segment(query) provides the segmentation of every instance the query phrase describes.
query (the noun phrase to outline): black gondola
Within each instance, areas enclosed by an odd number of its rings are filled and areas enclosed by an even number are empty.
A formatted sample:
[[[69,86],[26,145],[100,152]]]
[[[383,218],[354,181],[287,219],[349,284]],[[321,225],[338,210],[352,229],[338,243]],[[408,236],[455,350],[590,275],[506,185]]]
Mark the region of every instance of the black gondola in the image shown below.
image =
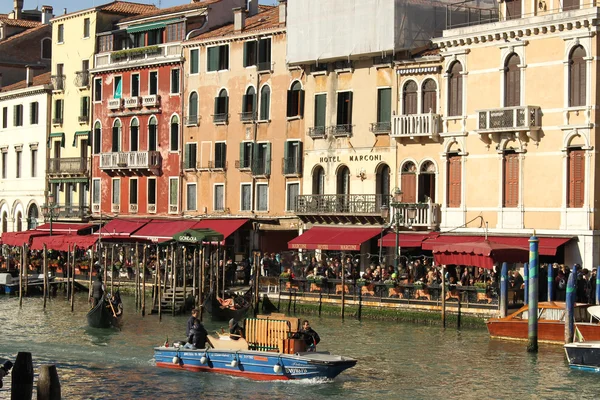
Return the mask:
[[[238,321],[242,320],[250,308],[252,299],[252,290],[251,288],[242,296],[234,296],[232,297],[235,308],[223,306],[217,297],[214,292],[210,292],[203,304],[204,309],[211,315],[211,319],[215,321],[228,321],[233,318],[234,320]]]
[[[113,297],[109,300],[104,296],[97,304],[97,305],[90,310],[87,315],[87,322],[90,327],[99,328],[120,327],[120,320],[122,316],[122,302],[118,290]]]

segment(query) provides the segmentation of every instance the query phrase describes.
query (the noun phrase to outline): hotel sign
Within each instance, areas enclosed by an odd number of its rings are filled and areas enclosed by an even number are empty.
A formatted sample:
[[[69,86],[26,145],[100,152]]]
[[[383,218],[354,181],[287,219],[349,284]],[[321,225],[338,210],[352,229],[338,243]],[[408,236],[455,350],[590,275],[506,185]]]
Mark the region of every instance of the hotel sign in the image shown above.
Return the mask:
[[[382,161],[382,154],[368,154],[366,155],[350,155],[346,161],[351,162],[361,162],[366,161],[364,162]],[[319,158],[319,162],[324,163],[330,163],[335,162],[339,163],[343,161],[338,154],[337,156],[325,156]]]
[[[344,245],[312,244],[303,244],[297,243],[299,244],[289,244],[289,248],[295,249],[322,250],[332,250],[353,251],[360,251],[360,245]]]

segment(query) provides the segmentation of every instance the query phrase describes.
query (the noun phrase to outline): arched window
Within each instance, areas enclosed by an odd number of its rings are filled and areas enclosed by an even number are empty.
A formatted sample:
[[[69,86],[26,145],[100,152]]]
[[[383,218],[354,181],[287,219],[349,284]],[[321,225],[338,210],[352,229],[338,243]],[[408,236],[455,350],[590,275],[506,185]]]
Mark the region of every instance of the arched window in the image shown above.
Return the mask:
[[[151,151],[155,151],[157,150],[158,134],[157,125],[157,121],[156,117],[152,116],[149,120],[148,125],[148,150]]]
[[[195,91],[190,94],[188,105],[188,120],[187,124],[190,125],[196,125],[198,122],[198,95]]]
[[[131,122],[130,131],[130,151],[139,151],[139,122],[137,118],[133,118]]]
[[[418,104],[418,88],[417,83],[413,81],[410,81],[404,85],[403,92],[403,114],[407,115],[418,114],[417,102]]]
[[[28,214],[28,228],[29,230],[37,228],[38,224],[39,211],[37,206],[33,203],[30,207]]]
[[[41,42],[41,47],[42,51],[41,58],[44,59],[51,59],[52,51],[52,42],[50,38],[43,38]]]
[[[313,170],[312,189],[312,194],[315,195],[323,195],[324,193],[324,187],[325,175],[324,170],[322,166],[318,166]]]
[[[338,195],[337,202],[337,211],[342,213],[346,213],[350,211],[349,208],[350,203],[349,199],[350,189],[350,172],[348,166],[342,166],[337,170],[336,194]]]
[[[435,185],[436,171],[434,163],[430,161],[426,161],[421,165],[419,177],[419,194],[418,198],[419,202],[427,202],[429,198],[433,202],[435,202]]]
[[[377,168],[376,179],[376,193],[378,196],[377,205],[389,205],[390,185],[390,167],[386,164],[382,164]]]
[[[449,116],[462,116],[463,111],[462,110],[463,95],[462,92],[463,91],[462,74],[463,69],[461,64],[457,61],[452,64],[449,69],[448,84],[448,110]]]
[[[505,107],[509,107],[520,106],[520,92],[521,84],[519,63],[520,65],[520,59],[517,54],[513,54],[506,60],[505,71],[505,83],[504,81],[505,91],[504,96]]]
[[[254,87],[250,85],[243,96],[242,103],[242,108],[241,121],[252,121],[256,119],[256,102],[257,104],[256,95],[256,91]]]
[[[171,119],[170,128],[170,151],[178,151],[179,149],[179,118],[177,115],[173,115]]]
[[[101,153],[101,133],[102,131],[101,124],[98,120],[94,125],[93,138],[93,154],[97,154]]]
[[[416,203],[416,175],[417,169],[414,163],[410,161],[406,161],[402,166],[401,173],[401,190],[403,194],[403,201],[407,203]]]
[[[2,213],[2,231],[3,233],[8,231],[8,216],[6,211]]]
[[[23,230],[22,227],[22,214],[19,210],[16,215],[16,230],[17,232],[21,232]]]
[[[215,99],[214,112],[213,119],[214,123],[227,123],[228,119],[228,94],[226,89],[222,89],[218,95]]]
[[[304,91],[300,82],[298,81],[294,81],[287,93],[287,117],[302,117],[304,109]]]
[[[270,95],[271,93],[269,85],[265,85],[261,88],[260,97],[260,113],[259,118],[262,122],[270,119]]]
[[[432,79],[428,79],[423,83],[422,90],[422,113],[437,113],[437,87],[436,82]]]
[[[569,61],[569,106],[572,107],[586,106],[586,52],[582,46],[576,46],[571,53]]]
[[[120,152],[121,150],[121,123],[118,119],[114,121],[112,131],[112,152]]]

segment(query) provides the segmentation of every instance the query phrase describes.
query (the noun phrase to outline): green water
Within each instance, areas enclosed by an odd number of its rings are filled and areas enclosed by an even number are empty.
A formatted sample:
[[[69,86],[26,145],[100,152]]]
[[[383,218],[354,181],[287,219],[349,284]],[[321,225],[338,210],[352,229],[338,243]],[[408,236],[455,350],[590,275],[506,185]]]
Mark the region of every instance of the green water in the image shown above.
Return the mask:
[[[85,317],[88,307],[87,299],[83,295],[76,297],[75,312],[71,313],[69,304],[61,297],[51,300],[44,312],[40,298],[26,298],[20,310],[16,298],[0,297],[0,358],[14,358],[19,350],[32,352],[35,366],[45,363],[57,364],[64,399],[188,399],[207,398],[230,399],[315,399],[321,397],[351,399],[410,399],[555,398],[598,398],[600,391],[600,375],[568,369],[561,346],[540,345],[539,355],[526,353],[526,343],[490,340],[485,330],[460,330],[400,323],[346,319],[310,317],[312,326],[318,331],[322,339],[319,349],[357,358],[358,364],[331,382],[257,382],[222,375],[165,370],[154,367],[152,347],[163,343],[166,337],[180,339],[184,338],[187,316],[164,316],[161,323],[156,315],[142,316],[134,313],[134,299],[126,296],[123,330],[103,330],[88,328]],[[207,321],[206,326],[210,333],[226,324]],[[11,398],[6,388],[0,391],[0,399]]]

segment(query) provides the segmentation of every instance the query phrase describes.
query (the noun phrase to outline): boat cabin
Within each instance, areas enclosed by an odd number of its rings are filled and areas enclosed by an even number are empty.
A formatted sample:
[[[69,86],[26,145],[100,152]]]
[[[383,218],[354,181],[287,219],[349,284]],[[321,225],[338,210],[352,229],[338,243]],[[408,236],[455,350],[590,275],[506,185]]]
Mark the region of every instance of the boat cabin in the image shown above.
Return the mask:
[[[540,302],[538,305],[538,320],[555,321],[559,321],[564,322],[566,310],[566,306],[564,302],[557,302],[553,301],[551,302]],[[588,304],[577,303],[574,308],[574,318],[575,322],[587,322],[590,318],[587,312]],[[529,316],[529,309],[527,304],[512,314],[506,317],[507,320],[528,320]]]

